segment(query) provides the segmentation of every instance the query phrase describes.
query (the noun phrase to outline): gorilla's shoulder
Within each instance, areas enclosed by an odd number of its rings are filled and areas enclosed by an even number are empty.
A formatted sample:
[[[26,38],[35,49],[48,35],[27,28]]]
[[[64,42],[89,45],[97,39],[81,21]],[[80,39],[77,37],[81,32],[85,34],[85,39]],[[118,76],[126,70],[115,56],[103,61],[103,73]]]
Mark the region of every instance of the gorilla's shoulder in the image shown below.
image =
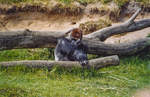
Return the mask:
[[[68,44],[66,45],[71,44],[71,40],[67,38],[61,38],[59,39],[58,40],[58,44]]]

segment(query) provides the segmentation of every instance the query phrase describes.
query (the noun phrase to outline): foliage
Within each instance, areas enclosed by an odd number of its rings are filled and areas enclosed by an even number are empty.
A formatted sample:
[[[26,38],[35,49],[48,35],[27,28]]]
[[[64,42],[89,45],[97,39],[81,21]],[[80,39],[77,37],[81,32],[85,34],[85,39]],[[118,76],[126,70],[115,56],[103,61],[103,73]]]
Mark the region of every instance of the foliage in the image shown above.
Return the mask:
[[[140,2],[146,4],[146,3],[150,4],[150,0],[135,0],[136,2]]]
[[[0,0],[0,3],[9,4],[13,4],[26,3],[31,3],[29,4],[34,3],[44,3],[45,5],[45,2],[49,2],[49,0]]]
[[[114,2],[120,7],[121,7],[125,4],[131,0],[129,0],[55,0],[55,2],[59,3],[59,2],[63,3],[68,6],[70,4],[74,2],[79,2],[81,4],[86,5],[90,3],[95,3],[100,2],[104,4],[106,4],[110,2]],[[41,4],[52,4],[50,2],[52,1],[50,0],[0,0],[0,3],[9,4],[13,4],[26,3],[33,4],[31,3],[36,4],[38,4],[36,3]],[[150,0],[132,0],[133,1],[140,2],[141,4],[148,5],[150,2]]]
[[[105,4],[111,2],[113,0],[101,0],[101,2]]]
[[[1,3],[11,4],[12,3],[18,3],[23,2],[27,2],[29,0],[0,0]]]
[[[69,3],[76,1],[80,3],[89,3],[100,2],[106,4],[112,1],[113,1],[119,5],[121,6],[130,0],[54,0],[60,2],[67,4],[71,4]],[[16,3],[20,3],[24,2],[29,3],[40,2],[44,2],[42,3],[46,2],[50,2],[50,0],[0,0],[1,3],[5,3],[9,4]],[[148,0],[134,0],[138,2],[148,3],[150,1]]]
[[[71,0],[60,0],[58,1],[62,2],[66,4],[69,4],[73,1]]]
[[[127,3],[128,2],[130,1],[128,0],[114,0],[115,3],[120,7],[121,7]]]
[[[98,70],[99,71],[93,70],[83,70],[78,68],[68,69],[61,68],[57,67],[55,67],[51,70],[43,69],[39,69],[23,67],[17,66],[19,67],[0,68],[0,97],[131,97],[132,94],[138,89],[143,88],[146,86],[150,85],[150,75],[149,77],[150,71],[150,59],[149,61],[150,56],[145,54],[143,58],[143,56],[131,56],[127,58],[122,58],[121,57],[120,66],[111,67]],[[46,49],[28,49],[1,51],[0,54],[0,61],[21,60],[37,60],[41,59],[48,60],[49,51],[45,48]],[[90,59],[93,58],[100,57],[93,55],[89,55]],[[51,51],[51,56],[53,60],[53,56]]]

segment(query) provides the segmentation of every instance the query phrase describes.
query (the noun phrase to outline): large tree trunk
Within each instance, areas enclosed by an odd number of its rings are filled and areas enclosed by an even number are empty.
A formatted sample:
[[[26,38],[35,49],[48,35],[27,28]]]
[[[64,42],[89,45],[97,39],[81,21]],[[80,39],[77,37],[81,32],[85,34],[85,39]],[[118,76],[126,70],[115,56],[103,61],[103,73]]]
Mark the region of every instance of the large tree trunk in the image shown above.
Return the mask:
[[[114,55],[115,56],[112,56],[100,58],[89,60],[89,64],[85,67],[81,66],[79,63],[79,62],[63,61],[48,61],[40,60],[24,61],[18,61],[4,62],[0,62],[0,66],[2,67],[6,67],[19,66],[17,65],[21,66],[19,65],[30,67],[40,68],[44,68],[46,67],[50,69],[51,68],[54,66],[58,66],[68,68],[78,67],[79,68],[88,68],[99,69],[104,67],[113,66],[119,65],[119,60],[118,56]]]
[[[58,32],[59,33],[51,32],[43,32],[35,31],[23,30],[25,31],[21,31],[11,32],[11,35],[10,32],[3,32],[3,35],[0,36],[0,50],[14,49],[23,48],[43,48],[47,47],[52,48],[50,47],[55,47],[56,43],[57,43],[57,39],[64,36],[63,34]],[[91,54],[108,55],[115,55],[113,54],[122,55],[128,55],[133,54],[142,50],[150,46],[150,38],[141,39],[133,42],[128,43],[112,44],[106,44],[96,39],[93,39],[84,37],[83,39],[83,43],[88,46],[88,53]],[[15,34],[18,33],[20,34]],[[1,31],[0,33],[2,33]]]
[[[144,50],[150,46],[150,38],[146,38],[138,40],[128,43],[112,44],[106,44],[102,42],[94,40],[91,40],[87,39],[82,42],[86,45],[88,45],[88,53],[92,54],[105,55],[114,55],[114,54],[122,56],[125,55],[132,55],[141,51]]]

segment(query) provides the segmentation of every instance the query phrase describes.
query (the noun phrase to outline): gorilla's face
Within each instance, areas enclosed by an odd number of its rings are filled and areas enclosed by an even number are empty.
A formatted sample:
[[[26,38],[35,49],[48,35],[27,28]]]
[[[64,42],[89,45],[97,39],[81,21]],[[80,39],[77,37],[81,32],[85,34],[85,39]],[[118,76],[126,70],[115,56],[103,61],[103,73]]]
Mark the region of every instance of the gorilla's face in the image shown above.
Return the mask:
[[[76,28],[77,29],[73,29],[71,33],[71,36],[76,40],[83,38],[82,37],[82,31],[80,29]]]

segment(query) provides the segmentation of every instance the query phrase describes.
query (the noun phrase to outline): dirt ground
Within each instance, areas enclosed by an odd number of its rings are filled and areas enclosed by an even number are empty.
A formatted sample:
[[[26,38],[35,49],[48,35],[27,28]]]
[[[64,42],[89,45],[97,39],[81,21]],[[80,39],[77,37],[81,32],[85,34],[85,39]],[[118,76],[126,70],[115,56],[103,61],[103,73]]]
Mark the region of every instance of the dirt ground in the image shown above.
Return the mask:
[[[1,24],[0,28],[2,31],[9,30],[16,30],[23,29],[40,30],[44,30],[59,31],[66,30],[73,27],[78,27],[80,23],[83,23],[91,20],[95,20],[94,21],[99,19],[99,17],[98,15],[88,16],[87,15],[81,16],[71,16],[55,15],[49,15],[37,12],[32,12],[32,13],[30,12],[26,13],[28,12],[24,12],[20,13],[8,15],[7,16],[5,15],[1,15],[0,17],[1,23],[4,23],[3,25],[4,25],[3,27],[2,24]],[[74,23],[74,24],[72,23],[73,21]]]

